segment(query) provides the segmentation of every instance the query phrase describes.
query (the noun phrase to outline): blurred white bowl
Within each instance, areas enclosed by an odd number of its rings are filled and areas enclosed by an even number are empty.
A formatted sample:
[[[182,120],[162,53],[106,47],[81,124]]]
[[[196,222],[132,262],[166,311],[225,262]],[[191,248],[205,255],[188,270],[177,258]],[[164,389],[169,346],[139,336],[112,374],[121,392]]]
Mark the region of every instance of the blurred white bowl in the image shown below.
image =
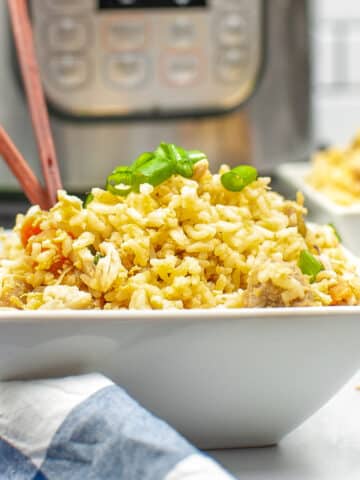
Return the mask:
[[[325,195],[315,189],[305,182],[305,178],[308,174],[310,170],[310,163],[287,163],[280,166],[277,171],[278,176],[283,183],[287,194],[293,193],[299,190],[303,192],[305,197],[305,205],[308,209],[309,213],[308,217],[311,221],[324,224],[331,223],[335,226],[341,237],[342,243],[356,255],[360,255],[360,203],[349,206],[341,206],[335,203]]]
[[[31,311],[24,312],[4,310],[0,311],[0,379],[32,378],[81,374],[88,372],[101,372],[126,388],[131,395],[146,407],[164,419],[202,448],[218,448],[269,445],[277,442],[325,403],[360,368],[360,307],[307,307],[309,308],[223,309],[183,311]]]

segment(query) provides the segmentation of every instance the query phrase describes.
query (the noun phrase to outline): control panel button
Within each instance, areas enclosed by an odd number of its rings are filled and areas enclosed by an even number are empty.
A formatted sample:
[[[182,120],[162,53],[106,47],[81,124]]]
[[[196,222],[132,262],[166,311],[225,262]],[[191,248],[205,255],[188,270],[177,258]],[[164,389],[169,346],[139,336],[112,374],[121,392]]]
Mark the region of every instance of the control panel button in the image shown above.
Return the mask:
[[[244,48],[240,47],[232,48],[225,49],[220,52],[218,62],[216,67],[218,75],[221,80],[227,83],[233,83],[239,81],[242,77],[244,70],[248,62],[248,50]]]
[[[232,12],[234,11],[222,14],[219,19],[218,32],[218,38],[221,45],[226,46],[232,47],[241,45],[246,40],[247,28],[247,24],[243,14],[239,12]]]
[[[52,58],[49,63],[50,72],[53,79],[60,87],[67,88],[74,88],[83,85],[87,80],[89,73],[89,68],[87,60],[81,56],[69,54],[62,55],[58,55]]]
[[[195,26],[189,17],[179,16],[170,24],[169,28],[170,44],[175,47],[188,47],[192,45],[194,41],[195,37]]]
[[[193,84],[199,79],[201,72],[201,63],[199,55],[192,53],[176,53],[172,51],[165,57],[164,65],[165,69],[165,74],[167,82],[177,86],[185,86]]]
[[[103,28],[103,35],[105,38],[105,47],[112,50],[121,50],[138,49],[144,47],[147,27],[144,20],[131,18],[121,18],[123,19],[114,20],[104,23]]]
[[[134,52],[127,52],[125,53],[113,54],[108,57],[106,61],[106,76],[111,83],[117,86],[127,88],[134,87],[144,82],[147,74],[148,64],[147,58],[144,53]]]
[[[61,17],[48,26],[48,35],[50,47],[53,50],[68,51],[75,51],[84,48],[87,44],[88,35],[87,34],[87,29],[85,23],[80,21],[76,17],[72,17]]]

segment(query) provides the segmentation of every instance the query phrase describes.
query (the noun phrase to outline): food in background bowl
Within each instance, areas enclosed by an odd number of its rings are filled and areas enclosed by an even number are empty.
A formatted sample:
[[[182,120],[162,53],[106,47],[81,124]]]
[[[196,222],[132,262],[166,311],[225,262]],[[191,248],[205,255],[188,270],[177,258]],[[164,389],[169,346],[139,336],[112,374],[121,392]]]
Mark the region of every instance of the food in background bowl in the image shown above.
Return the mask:
[[[283,164],[278,168],[277,173],[282,182],[282,186],[286,193],[293,193],[293,191],[300,191],[304,193],[311,220],[318,223],[330,223],[334,225],[341,236],[343,244],[355,254],[360,256],[360,244],[359,240],[360,230],[360,132],[351,144],[344,149],[332,148],[318,152],[314,156],[312,162],[298,162]]]
[[[346,147],[342,149],[333,147],[316,153],[313,158],[310,169],[305,178],[307,183],[317,190],[327,196],[330,200],[339,205],[344,206],[352,205],[360,202],[360,130],[353,141]]]
[[[347,257],[333,228],[329,225],[308,227],[304,221],[303,196],[299,194],[296,201],[289,201],[269,189],[270,178],[258,178],[254,167],[242,166],[231,169],[224,165],[215,176],[209,172],[207,160],[201,152],[186,151],[173,145],[162,144],[153,152],[143,154],[129,167],[117,167],[108,178],[106,189],[94,188],[84,203],[78,198],[60,190],[57,204],[49,211],[43,211],[37,206],[31,207],[25,215],[18,215],[13,234],[3,236],[0,269],[0,306],[22,309],[56,309],[67,308],[90,309],[180,309],[222,307],[254,307],[356,305],[360,303],[360,279],[353,264]]]

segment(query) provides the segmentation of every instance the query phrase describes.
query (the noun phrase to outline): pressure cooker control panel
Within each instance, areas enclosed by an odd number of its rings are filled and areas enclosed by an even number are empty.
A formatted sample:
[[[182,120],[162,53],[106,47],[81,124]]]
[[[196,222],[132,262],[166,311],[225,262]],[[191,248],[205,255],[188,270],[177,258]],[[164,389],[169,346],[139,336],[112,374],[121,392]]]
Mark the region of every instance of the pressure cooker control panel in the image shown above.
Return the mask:
[[[116,115],[196,113],[206,111],[223,111],[241,104],[254,90],[263,56],[262,28],[263,0],[125,0],[32,0],[31,5],[36,47],[46,94],[50,103],[61,111],[80,116],[112,116]]]

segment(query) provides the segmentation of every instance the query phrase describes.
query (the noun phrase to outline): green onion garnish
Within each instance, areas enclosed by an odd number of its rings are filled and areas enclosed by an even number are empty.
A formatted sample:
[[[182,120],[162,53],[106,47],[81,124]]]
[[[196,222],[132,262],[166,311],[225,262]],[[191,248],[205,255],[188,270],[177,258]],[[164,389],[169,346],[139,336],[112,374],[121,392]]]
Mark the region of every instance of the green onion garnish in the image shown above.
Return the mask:
[[[120,195],[125,196],[131,192],[139,192],[140,185],[146,183],[156,186],[160,184],[169,178],[175,173],[187,178],[191,178],[193,174],[193,168],[194,164],[201,160],[206,159],[206,155],[200,151],[194,150],[187,151],[184,149],[173,144],[167,144],[163,142],[152,152],[146,152],[142,154],[129,166],[120,166],[115,168],[107,178],[106,185],[107,190],[116,195]]]
[[[221,182],[225,189],[234,192],[238,192],[251,183],[257,179],[258,175],[256,168],[246,165],[242,165],[234,168],[221,176]]]
[[[122,166],[114,169],[112,173],[108,176],[106,184],[106,189],[112,193],[118,195],[126,196],[131,191],[133,182],[133,176],[132,169],[127,166]]]
[[[171,177],[174,172],[174,167],[171,161],[170,163],[167,158],[153,157],[143,164],[137,168],[133,170],[132,177],[132,185],[133,191],[139,191],[139,185],[146,183],[156,186],[162,183],[166,180]]]
[[[190,151],[186,151],[180,147],[178,147],[173,144],[168,145],[169,152],[175,163],[175,173],[176,173],[186,178],[191,178],[193,174],[193,168],[194,164],[201,160],[206,159],[205,154],[199,151],[195,150]]]
[[[89,193],[88,193],[83,202],[83,208],[87,208],[88,204],[93,201],[94,197],[94,196],[91,192]]]
[[[310,276],[310,281],[312,284],[315,280],[317,275],[320,271],[324,270],[323,264],[318,260],[307,250],[302,250],[299,258],[298,265],[302,272],[302,273]]]
[[[186,178],[191,178],[193,174],[193,166],[189,161],[185,160],[181,160],[176,163],[175,171],[178,174]]]
[[[205,154],[202,152],[198,150],[189,150],[191,151],[187,151],[187,156],[190,161],[194,164],[199,161],[207,158]]]
[[[329,223],[328,225],[333,229],[334,233],[337,238],[339,242],[342,242],[342,239],[338,231],[333,223]]]
[[[167,147],[168,154],[172,159],[175,163],[178,162],[179,162],[187,157],[185,150],[184,150],[180,147],[175,146],[177,145],[172,144],[168,144]]]
[[[151,152],[144,152],[137,158],[131,167],[132,170],[134,170],[140,167],[147,162],[153,158],[154,158],[154,154]],[[121,168],[123,167],[119,167],[117,168]]]

